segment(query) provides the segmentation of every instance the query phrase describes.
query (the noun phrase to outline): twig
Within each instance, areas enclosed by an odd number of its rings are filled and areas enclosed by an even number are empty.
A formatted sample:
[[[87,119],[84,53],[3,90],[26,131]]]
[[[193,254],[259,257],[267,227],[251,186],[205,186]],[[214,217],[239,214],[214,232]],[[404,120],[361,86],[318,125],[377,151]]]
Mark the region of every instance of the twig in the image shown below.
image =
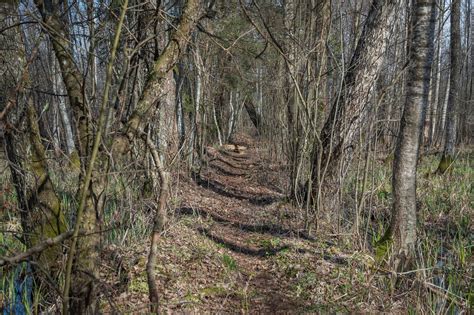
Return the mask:
[[[38,52],[38,46],[36,46],[31,54],[30,58],[27,61],[23,68],[23,71],[19,80],[15,88],[11,90],[8,96],[6,104],[2,111],[0,113],[0,121],[4,121],[9,113],[17,104],[16,96],[24,90],[27,79],[29,74],[28,69],[34,60]]]
[[[26,260],[33,255],[40,253],[46,249],[62,242],[69,238],[74,234],[72,230],[61,234],[55,237],[47,239],[41,243],[37,244],[26,251],[18,254],[14,256],[6,257],[0,257],[0,267],[7,265],[12,265],[17,264]]]

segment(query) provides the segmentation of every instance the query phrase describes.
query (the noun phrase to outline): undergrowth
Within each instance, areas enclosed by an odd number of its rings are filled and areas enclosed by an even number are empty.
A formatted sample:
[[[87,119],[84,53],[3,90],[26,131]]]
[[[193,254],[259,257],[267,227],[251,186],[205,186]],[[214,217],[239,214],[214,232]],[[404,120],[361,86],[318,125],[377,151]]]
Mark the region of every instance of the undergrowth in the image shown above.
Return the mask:
[[[372,310],[455,314],[473,308],[474,302],[474,244],[474,207],[473,188],[474,176],[472,152],[463,152],[458,157],[452,172],[442,175],[434,174],[438,161],[438,156],[426,156],[421,160],[418,171],[418,241],[416,270],[403,276],[405,285],[400,288],[394,287],[391,271],[377,260],[372,245],[381,237],[389,225],[392,200],[390,164],[374,161],[363,187],[360,174],[349,177],[343,195],[345,209],[340,213],[342,225],[339,234],[328,243],[329,236],[321,235],[316,242],[294,240],[294,246],[267,258],[272,269],[270,273],[286,296],[299,301],[298,308],[305,311],[324,312],[364,311],[368,304]],[[242,312],[252,310],[252,300],[259,299],[259,292],[248,286],[255,275],[246,273],[244,262],[235,258],[228,249],[218,245],[192,230],[203,222],[194,217],[176,217],[170,221],[170,231],[164,237],[159,259],[158,272],[168,307],[202,307],[212,301],[239,299]],[[154,200],[144,195],[138,179],[113,178],[101,216],[104,249],[113,248],[114,256],[104,258],[112,274],[117,258],[117,248],[127,248],[119,252],[126,275],[124,287],[117,292],[119,304],[137,299],[145,303],[148,290],[144,271]],[[22,232],[18,212],[15,205],[16,197],[5,171],[0,180],[2,208],[0,226],[0,256],[9,255],[25,249],[19,238]],[[75,209],[76,177],[64,175],[58,170],[52,176],[71,226]],[[27,264],[22,264],[16,269],[0,268],[0,305],[12,304],[19,295],[14,293],[15,273],[26,274]],[[31,299],[23,296],[23,304],[31,304],[28,309],[46,309],[44,295],[38,284]],[[276,237],[269,239],[256,239],[253,245],[270,250],[286,243],[285,238]],[[173,210],[182,201],[177,194],[173,194]],[[354,230],[355,216],[359,216],[359,230]],[[340,256],[344,263],[332,261]]]

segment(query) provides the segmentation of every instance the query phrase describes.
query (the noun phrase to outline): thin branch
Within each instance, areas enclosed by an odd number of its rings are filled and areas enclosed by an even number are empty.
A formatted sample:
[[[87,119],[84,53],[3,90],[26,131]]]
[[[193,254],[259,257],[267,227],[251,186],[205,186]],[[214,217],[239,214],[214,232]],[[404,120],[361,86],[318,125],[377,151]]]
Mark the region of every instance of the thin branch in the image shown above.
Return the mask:
[[[0,257],[0,267],[7,265],[14,265],[27,260],[32,256],[40,253],[45,250],[66,240],[73,236],[73,231],[72,230],[63,233],[55,237],[47,239],[41,243],[37,244],[26,251],[18,254],[14,256],[6,257]]]

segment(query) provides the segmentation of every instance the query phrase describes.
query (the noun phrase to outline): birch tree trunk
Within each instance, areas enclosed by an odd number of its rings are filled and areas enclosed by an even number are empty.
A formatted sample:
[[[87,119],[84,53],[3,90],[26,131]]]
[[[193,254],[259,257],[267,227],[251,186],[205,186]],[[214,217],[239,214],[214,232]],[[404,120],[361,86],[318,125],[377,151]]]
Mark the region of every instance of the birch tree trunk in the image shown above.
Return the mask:
[[[186,135],[185,120],[184,116],[183,99],[182,97],[183,93],[183,88],[185,84],[184,69],[184,65],[178,65],[177,70],[174,74],[174,79],[176,87],[175,88],[176,115],[176,119],[178,138],[179,142],[178,143],[178,149],[181,150],[184,144]]]
[[[64,130],[66,145],[66,153],[70,156],[75,150],[74,137],[69,116],[66,105],[65,100],[62,96],[57,97],[58,103],[58,108]],[[64,94],[64,90],[62,84],[62,79],[60,74],[59,70],[55,70],[54,79],[54,89],[56,94],[60,95]],[[56,66],[56,61],[54,63]]]
[[[446,172],[450,167],[454,160],[454,153],[456,137],[456,116],[457,104],[459,101],[459,82],[461,74],[461,50],[460,13],[461,15],[460,8],[461,0],[452,0],[451,5],[451,22],[450,55],[450,84],[447,108],[446,124],[445,129],[445,140],[443,153],[438,168],[438,172],[442,174]]]
[[[430,146],[432,145],[435,139],[435,133],[438,126],[440,106],[439,96],[440,96],[441,67],[441,47],[443,30],[444,10],[444,2],[443,0],[440,7],[436,7],[438,21],[437,28],[437,32],[436,57],[435,87],[434,93],[432,94],[430,126],[429,137],[428,141]]]
[[[416,178],[417,164],[424,119],[428,100],[431,65],[433,57],[433,46],[435,18],[435,0],[416,0],[413,9],[411,46],[409,58],[410,66],[407,79],[407,92],[395,154],[393,169],[393,199],[392,218],[390,227],[382,241],[393,241],[393,255],[392,263],[396,270],[403,270],[409,266],[413,257],[416,243],[416,226],[417,222],[416,215]]]
[[[193,62],[195,66],[196,71],[195,75],[194,94],[194,109],[192,113],[191,124],[191,128],[189,150],[190,150],[189,155],[189,166],[193,165],[194,159],[194,152],[195,146],[199,156],[200,154],[200,145],[198,127],[200,123],[201,101],[202,94],[203,68],[203,64],[200,53],[199,46],[200,45],[196,45],[193,56]]]

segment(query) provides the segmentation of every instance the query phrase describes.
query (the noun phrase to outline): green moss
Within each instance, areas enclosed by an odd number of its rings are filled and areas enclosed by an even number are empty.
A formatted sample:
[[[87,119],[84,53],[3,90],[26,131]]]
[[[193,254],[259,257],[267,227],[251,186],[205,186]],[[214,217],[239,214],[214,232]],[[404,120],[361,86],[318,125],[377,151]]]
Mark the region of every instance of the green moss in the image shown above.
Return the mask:
[[[383,236],[381,240],[377,241],[375,245],[375,260],[377,264],[382,264],[386,259],[390,253],[391,248],[393,244],[393,239],[391,236],[387,236],[391,233],[385,233],[387,234]]]
[[[137,277],[132,279],[130,282],[128,289],[130,292],[135,293],[148,294],[148,284],[145,275],[141,275]]]
[[[188,302],[191,303],[199,303],[201,302],[200,298],[196,295],[189,292],[185,295],[184,299]]]
[[[450,174],[451,173],[453,169],[452,165],[454,161],[454,160],[452,156],[443,154],[443,155],[439,164],[437,172],[441,174],[443,174],[447,171],[449,170]]]
[[[200,292],[200,297],[203,298],[215,296],[226,296],[228,293],[226,289],[222,287],[218,286],[211,286],[209,287],[203,288]]]
[[[79,155],[77,151],[73,151],[70,155],[69,158],[69,167],[74,171],[79,171],[80,169],[81,163]]]

